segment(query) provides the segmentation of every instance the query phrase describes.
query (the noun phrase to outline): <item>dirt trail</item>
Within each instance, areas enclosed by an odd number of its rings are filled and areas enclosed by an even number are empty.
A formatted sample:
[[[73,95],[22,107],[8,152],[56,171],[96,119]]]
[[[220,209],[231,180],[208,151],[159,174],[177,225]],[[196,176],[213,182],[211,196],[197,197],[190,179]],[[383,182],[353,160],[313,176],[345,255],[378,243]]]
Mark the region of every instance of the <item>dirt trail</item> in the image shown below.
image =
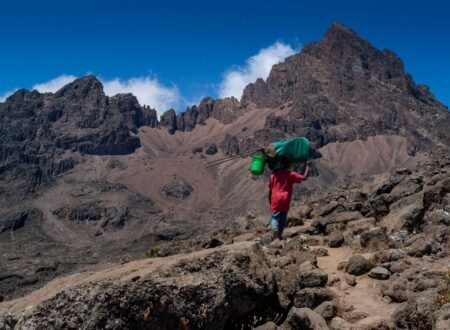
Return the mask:
[[[386,303],[382,298],[380,292],[380,288],[382,282],[370,278],[366,275],[356,277],[357,284],[353,287],[347,284],[345,280],[345,273],[337,268],[341,262],[346,262],[353,254],[351,247],[331,248],[321,246],[328,249],[328,256],[322,257],[318,257],[318,266],[324,270],[331,277],[336,277],[341,280],[331,288],[340,298],[340,304],[344,306],[354,306],[355,310],[362,311],[375,318],[379,317],[384,318],[393,314],[394,309],[391,304]]]

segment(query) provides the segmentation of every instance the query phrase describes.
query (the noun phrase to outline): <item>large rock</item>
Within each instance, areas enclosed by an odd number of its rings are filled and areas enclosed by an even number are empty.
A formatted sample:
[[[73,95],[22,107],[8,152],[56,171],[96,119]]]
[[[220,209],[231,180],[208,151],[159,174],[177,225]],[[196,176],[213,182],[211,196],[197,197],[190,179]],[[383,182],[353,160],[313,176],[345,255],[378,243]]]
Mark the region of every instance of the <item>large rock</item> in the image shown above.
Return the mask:
[[[321,304],[326,301],[330,301],[334,298],[334,294],[330,289],[326,288],[306,288],[299,291],[295,294],[294,301],[294,306],[300,308],[302,307],[315,308]]]
[[[410,327],[412,324],[417,329],[434,329],[435,315],[439,308],[436,294],[431,293],[427,293],[415,297],[411,297],[408,301],[397,308],[392,316],[396,327],[401,329]]]
[[[374,268],[369,271],[368,276],[374,279],[381,280],[385,280],[389,279],[390,275],[390,274],[389,270],[383,267],[376,267]]]
[[[336,248],[342,246],[345,240],[343,234],[339,231],[334,231],[329,235],[328,240],[328,246],[332,248]]]
[[[360,233],[360,242],[362,247],[373,250],[378,250],[383,248],[387,246],[389,241],[387,233],[387,227],[375,227]]]
[[[427,237],[421,235],[412,238],[406,243],[410,243],[410,245],[405,249],[409,256],[420,257],[431,253],[431,245]]]
[[[314,270],[303,272],[297,275],[297,280],[299,284],[299,286],[303,288],[308,287],[324,287],[326,284],[328,280],[328,275],[323,271],[319,269],[314,269]]]
[[[268,261],[260,246],[254,243],[243,243],[207,253],[200,253],[175,259],[172,258],[146,271],[147,275],[141,274],[138,280],[128,274],[139,269],[133,264],[121,266],[122,270],[116,270],[116,276],[123,276],[121,281],[108,280],[88,282],[65,290],[43,303],[38,305],[34,311],[21,319],[17,327],[21,329],[36,329],[67,328],[70,323],[75,327],[121,329],[137,328],[182,329],[187,325],[193,328],[205,328],[224,329],[232,326],[235,320],[250,319],[253,312],[274,307],[275,285]],[[143,261],[141,267],[145,264],[149,265],[148,261]]]
[[[314,311],[323,317],[324,319],[329,320],[336,316],[337,310],[337,306],[333,302],[327,301],[325,302],[324,302],[314,309]]]
[[[403,259],[407,256],[407,252],[401,249],[386,249],[388,250],[379,251],[375,253],[374,258],[377,262],[382,263],[384,263],[396,261]]]
[[[384,285],[382,286],[380,291],[383,296],[386,296],[392,299],[392,301],[399,303],[407,301],[410,298],[411,294],[408,289],[406,285],[401,283],[391,283],[393,284]]]
[[[281,327],[281,329],[286,329],[309,330],[327,330],[329,329],[324,318],[317,313],[308,308],[299,308],[293,307],[289,312],[286,320]]]
[[[371,266],[369,261],[367,259],[360,255],[353,255],[349,260],[345,269],[347,273],[358,276],[366,273],[370,270]]]

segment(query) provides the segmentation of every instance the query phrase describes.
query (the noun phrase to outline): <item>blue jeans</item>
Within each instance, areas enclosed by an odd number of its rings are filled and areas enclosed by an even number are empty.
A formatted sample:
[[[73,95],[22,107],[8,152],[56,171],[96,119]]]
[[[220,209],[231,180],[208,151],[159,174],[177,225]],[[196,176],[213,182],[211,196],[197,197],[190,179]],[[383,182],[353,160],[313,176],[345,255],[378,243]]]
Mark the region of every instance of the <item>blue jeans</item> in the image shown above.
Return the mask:
[[[270,224],[272,231],[277,231],[281,234],[280,235],[282,234],[286,224],[287,214],[287,212],[272,212],[271,221],[270,219]]]

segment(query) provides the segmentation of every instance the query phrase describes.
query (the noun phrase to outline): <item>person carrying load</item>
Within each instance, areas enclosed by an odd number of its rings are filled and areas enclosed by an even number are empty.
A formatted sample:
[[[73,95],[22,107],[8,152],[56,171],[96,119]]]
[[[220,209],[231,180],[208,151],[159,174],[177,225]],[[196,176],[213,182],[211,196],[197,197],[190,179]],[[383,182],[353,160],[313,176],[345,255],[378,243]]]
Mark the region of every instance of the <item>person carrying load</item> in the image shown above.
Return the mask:
[[[263,172],[266,160],[272,172],[269,182],[269,200],[271,212],[270,227],[273,233],[273,240],[277,239],[281,240],[283,231],[285,227],[287,216],[290,206],[294,184],[298,184],[306,180],[310,173],[311,160],[310,160],[312,151],[310,143],[306,138],[301,137],[290,140],[275,142],[265,148],[263,152],[264,156],[255,156],[255,166],[251,166],[253,174],[261,174],[261,167]],[[302,162],[306,162],[307,166],[303,175],[297,173],[289,170],[290,166]],[[261,163],[257,164],[258,160]]]

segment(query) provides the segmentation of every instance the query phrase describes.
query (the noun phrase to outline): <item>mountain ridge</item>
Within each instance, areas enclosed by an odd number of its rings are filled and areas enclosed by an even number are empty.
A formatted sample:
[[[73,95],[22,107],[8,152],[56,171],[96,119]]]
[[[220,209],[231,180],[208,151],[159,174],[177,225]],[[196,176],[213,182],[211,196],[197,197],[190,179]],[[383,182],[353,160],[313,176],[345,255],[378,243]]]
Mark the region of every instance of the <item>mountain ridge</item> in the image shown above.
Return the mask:
[[[0,105],[0,295],[10,299],[41,286],[60,275],[151,255],[165,256],[176,253],[191,251],[216,244],[219,236],[223,241],[254,228],[253,215],[263,224],[267,219],[267,176],[249,177],[249,159],[237,157],[234,161],[212,168],[205,167],[206,162],[264,146],[273,141],[298,136],[307,136],[316,147],[315,176],[294,190],[294,200],[305,200],[329,192],[338,184],[363,181],[372,175],[395,171],[399,166],[410,167],[449,152],[449,111],[409,79],[397,57],[377,50],[347,28],[337,25],[331,28],[323,41],[306,46],[303,51],[274,66],[267,80],[260,79],[247,87],[240,102],[235,98],[218,99],[206,98],[183,113],[167,112],[159,120],[154,109],[143,107],[131,93],[107,97],[99,80],[93,75],[78,79],[54,93],[19,90]]]

